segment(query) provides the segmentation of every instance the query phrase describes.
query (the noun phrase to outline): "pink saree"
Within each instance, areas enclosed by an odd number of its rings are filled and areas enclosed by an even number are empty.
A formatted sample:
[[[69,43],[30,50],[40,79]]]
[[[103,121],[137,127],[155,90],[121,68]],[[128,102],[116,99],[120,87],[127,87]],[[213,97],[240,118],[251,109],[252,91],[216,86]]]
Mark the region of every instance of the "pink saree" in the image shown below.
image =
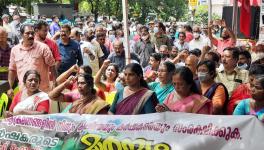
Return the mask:
[[[164,103],[169,109],[170,111],[179,112],[193,113],[202,114],[212,114],[212,103],[210,100],[203,96],[198,94],[194,94],[189,96],[185,98],[181,98],[177,93],[176,91],[175,91],[168,95],[169,96],[165,99]]]

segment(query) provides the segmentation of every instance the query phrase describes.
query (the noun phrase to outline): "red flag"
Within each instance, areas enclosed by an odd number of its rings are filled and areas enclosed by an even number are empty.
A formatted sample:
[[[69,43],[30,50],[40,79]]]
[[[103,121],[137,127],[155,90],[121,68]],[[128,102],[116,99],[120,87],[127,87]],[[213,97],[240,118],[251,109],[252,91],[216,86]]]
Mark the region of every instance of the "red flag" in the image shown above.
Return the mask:
[[[240,29],[241,33],[243,33],[246,37],[250,37],[250,31],[251,19],[251,15],[250,0],[239,0],[241,1],[240,16]]]

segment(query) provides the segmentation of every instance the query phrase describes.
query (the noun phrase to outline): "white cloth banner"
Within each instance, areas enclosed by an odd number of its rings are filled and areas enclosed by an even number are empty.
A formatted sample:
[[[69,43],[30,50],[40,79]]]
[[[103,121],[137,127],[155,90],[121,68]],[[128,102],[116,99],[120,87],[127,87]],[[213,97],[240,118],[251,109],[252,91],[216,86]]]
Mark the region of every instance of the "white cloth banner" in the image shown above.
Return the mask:
[[[220,116],[204,115],[181,113],[165,112],[167,113],[161,113],[132,116],[87,115],[67,114],[56,114],[37,116],[17,116],[0,121],[0,149],[10,149],[14,148],[25,149],[29,148],[34,149],[57,150],[61,149],[70,150],[76,149],[99,150],[179,150],[264,150],[264,124],[258,120],[253,116]]]

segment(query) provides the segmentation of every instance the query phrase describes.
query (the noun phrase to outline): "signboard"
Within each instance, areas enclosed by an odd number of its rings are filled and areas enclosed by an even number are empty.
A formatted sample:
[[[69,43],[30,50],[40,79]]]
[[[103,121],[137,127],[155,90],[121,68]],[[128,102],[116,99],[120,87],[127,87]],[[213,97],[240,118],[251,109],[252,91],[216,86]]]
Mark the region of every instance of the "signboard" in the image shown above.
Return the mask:
[[[197,6],[198,4],[198,0],[189,0],[189,6],[191,6],[193,8]]]
[[[137,150],[141,149],[148,150],[219,150],[257,149],[255,150],[263,149],[263,143],[264,127],[263,123],[258,120],[253,116],[236,116],[204,115],[168,112],[166,113],[159,113],[133,116],[95,115],[61,114],[57,114],[33,116],[17,116],[0,121],[0,149],[11,149],[24,150],[28,149],[41,150],[81,149],[96,150]]]

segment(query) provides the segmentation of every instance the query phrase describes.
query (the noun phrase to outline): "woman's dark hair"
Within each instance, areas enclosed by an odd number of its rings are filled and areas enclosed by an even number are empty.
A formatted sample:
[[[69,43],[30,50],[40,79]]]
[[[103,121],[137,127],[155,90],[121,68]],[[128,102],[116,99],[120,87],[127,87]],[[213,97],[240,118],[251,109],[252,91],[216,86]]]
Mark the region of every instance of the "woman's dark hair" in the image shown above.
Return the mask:
[[[117,79],[119,71],[118,65],[114,63],[110,63],[107,68],[111,66],[113,66],[116,72],[116,77],[115,75],[114,81]],[[104,75],[104,80],[106,80],[106,75]]]
[[[39,72],[35,70],[29,70],[24,74],[23,79],[23,83],[26,83],[26,81],[29,75],[31,74],[35,74],[39,80],[40,81],[41,80]]]
[[[184,25],[185,30],[191,32],[192,32],[192,27],[189,25]]]
[[[178,37],[179,39],[181,33],[184,37],[186,37],[186,33],[184,32],[179,32]]]
[[[264,89],[264,65],[262,64],[254,64],[253,66],[252,64],[249,70],[249,75],[253,75],[256,76],[256,77],[260,83],[262,88]]]
[[[143,71],[140,65],[136,63],[132,63],[128,64],[125,68],[126,69],[124,70],[129,69],[133,72],[138,76],[141,76],[140,83],[141,86],[149,89],[147,82],[144,80],[143,75]]]
[[[190,87],[191,92],[198,94],[202,94],[201,93],[196,84],[195,83],[194,79],[193,81],[193,76],[192,72],[188,67],[182,66],[181,67],[177,67],[175,73],[174,71],[174,75],[175,75],[179,74],[182,79],[189,85],[191,85],[191,89]]]
[[[170,73],[174,73],[176,69],[175,65],[171,62],[170,61],[166,61],[162,63],[162,65],[166,66],[167,72]]]
[[[96,90],[94,88],[94,80],[91,74],[84,73],[86,74],[79,74],[78,77],[84,77],[85,81],[88,86],[92,88],[92,94],[95,95],[96,95]]]
[[[153,53],[149,56],[152,57],[155,59],[155,60],[160,62],[161,60],[161,55],[158,53]]]
[[[252,64],[249,70],[249,75],[256,75],[254,76],[264,75],[264,65],[258,64],[254,64],[253,66]]]
[[[90,66],[86,65],[79,67],[84,70],[85,73],[92,75],[92,68]]]
[[[210,60],[206,60],[199,62],[199,64],[197,66],[197,71],[199,67],[203,65],[204,65],[208,68],[209,74],[213,74],[213,80],[216,76],[216,65],[214,61]]]
[[[166,28],[162,22],[158,22],[158,27],[160,28],[165,32],[166,32]]]

